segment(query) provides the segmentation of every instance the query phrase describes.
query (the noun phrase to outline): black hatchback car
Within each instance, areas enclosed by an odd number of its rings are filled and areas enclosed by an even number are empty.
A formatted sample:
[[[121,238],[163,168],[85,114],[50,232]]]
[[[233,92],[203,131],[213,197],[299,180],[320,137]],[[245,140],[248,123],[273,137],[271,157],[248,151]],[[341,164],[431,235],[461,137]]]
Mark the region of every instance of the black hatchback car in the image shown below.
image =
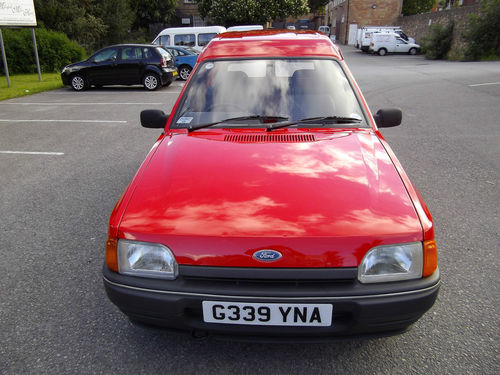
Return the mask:
[[[125,44],[106,47],[100,50],[84,61],[71,64],[65,67],[61,72],[62,84],[71,86],[76,91],[84,90],[91,86],[100,87],[106,85],[130,85],[143,84],[146,90],[156,90],[159,86],[169,86],[178,74],[174,64],[174,60],[170,53],[161,47],[157,46],[137,44]]]

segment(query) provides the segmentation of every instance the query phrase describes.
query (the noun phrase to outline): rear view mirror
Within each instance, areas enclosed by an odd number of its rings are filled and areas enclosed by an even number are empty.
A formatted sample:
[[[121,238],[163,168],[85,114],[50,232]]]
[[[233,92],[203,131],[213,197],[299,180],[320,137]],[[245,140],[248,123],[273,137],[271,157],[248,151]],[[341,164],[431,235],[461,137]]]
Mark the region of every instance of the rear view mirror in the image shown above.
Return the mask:
[[[146,128],[164,128],[168,119],[169,115],[165,114],[162,110],[153,110],[143,110],[140,115],[141,125]]]
[[[390,108],[388,109],[382,109],[378,110],[376,114],[373,116],[378,127],[382,128],[383,127],[392,127],[400,125],[402,120],[402,111],[397,108]]]

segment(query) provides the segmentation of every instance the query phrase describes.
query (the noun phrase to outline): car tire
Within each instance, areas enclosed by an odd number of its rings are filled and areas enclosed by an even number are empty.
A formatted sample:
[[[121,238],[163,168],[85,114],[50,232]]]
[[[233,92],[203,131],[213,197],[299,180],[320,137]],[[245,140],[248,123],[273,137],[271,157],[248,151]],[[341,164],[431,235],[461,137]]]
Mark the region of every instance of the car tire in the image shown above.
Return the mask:
[[[74,74],[72,77],[71,75],[70,84],[74,91],[82,91],[86,89],[87,89],[88,85],[86,79],[80,74]]]
[[[192,69],[190,66],[186,65],[181,65],[183,66],[179,67],[179,76],[181,79],[182,80],[187,80],[192,70]]]
[[[149,91],[153,91],[157,89],[160,85],[160,79],[158,75],[154,73],[146,73],[143,78],[143,84],[145,89]]]
[[[378,54],[381,56],[385,56],[387,53],[387,49],[383,48],[381,48],[378,50]]]
[[[411,55],[416,55],[417,53],[417,52],[416,48],[410,48],[409,52],[407,52]]]

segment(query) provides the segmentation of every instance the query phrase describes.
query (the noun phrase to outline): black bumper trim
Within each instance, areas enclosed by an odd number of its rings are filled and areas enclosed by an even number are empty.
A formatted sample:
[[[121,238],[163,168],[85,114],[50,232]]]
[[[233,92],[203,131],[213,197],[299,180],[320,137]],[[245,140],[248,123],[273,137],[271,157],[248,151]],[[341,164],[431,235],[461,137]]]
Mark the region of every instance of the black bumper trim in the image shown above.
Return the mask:
[[[331,300],[329,301],[342,300],[371,299],[376,298],[393,297],[402,296],[421,293],[438,289],[440,285],[440,279],[436,283],[428,287],[414,290],[390,293],[369,295],[332,296],[319,296],[309,297],[305,296],[297,297],[260,296],[223,295],[217,294],[209,294],[186,292],[171,291],[151,289],[136,287],[113,282],[105,277],[103,277],[105,282],[115,286],[132,290],[153,293],[174,295],[181,296],[212,298],[237,299],[245,299],[249,300],[253,299],[266,300],[286,300],[291,301],[295,300],[299,301],[314,300]]]
[[[358,276],[358,271],[357,267],[336,268],[276,268],[268,267],[264,268],[246,267],[224,267],[202,266],[193,266],[179,265],[180,274],[185,277],[189,277],[218,278],[222,279],[227,278],[261,280],[259,279],[271,280],[353,280]]]

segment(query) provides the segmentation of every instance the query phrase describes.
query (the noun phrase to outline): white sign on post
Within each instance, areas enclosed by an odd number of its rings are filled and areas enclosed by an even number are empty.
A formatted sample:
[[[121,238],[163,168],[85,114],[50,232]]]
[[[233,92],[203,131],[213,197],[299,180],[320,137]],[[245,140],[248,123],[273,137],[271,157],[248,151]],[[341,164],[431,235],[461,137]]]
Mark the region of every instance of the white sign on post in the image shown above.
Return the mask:
[[[0,0],[0,26],[36,26],[37,24],[34,5],[34,0]]]

